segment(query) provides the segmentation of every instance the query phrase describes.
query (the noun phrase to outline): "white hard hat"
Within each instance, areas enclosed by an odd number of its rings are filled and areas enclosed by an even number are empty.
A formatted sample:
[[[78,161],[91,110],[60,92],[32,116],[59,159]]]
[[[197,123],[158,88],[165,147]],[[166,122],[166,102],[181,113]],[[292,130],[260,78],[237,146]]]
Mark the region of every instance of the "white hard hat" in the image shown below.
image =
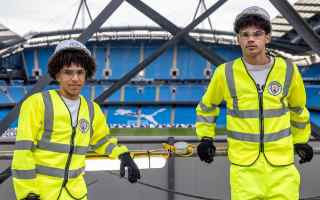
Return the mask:
[[[70,40],[65,40],[61,42],[57,45],[53,54],[52,57],[58,53],[59,52],[63,50],[69,49],[73,49],[82,50],[90,56],[91,56],[91,52],[87,49],[85,45],[78,41],[73,39],[68,39]]]
[[[253,7],[249,7],[245,9],[239,14],[237,16],[235,21],[237,21],[241,18],[248,15],[255,15],[260,17],[269,22],[270,22],[270,16],[266,10],[260,7],[256,6],[251,6]]]

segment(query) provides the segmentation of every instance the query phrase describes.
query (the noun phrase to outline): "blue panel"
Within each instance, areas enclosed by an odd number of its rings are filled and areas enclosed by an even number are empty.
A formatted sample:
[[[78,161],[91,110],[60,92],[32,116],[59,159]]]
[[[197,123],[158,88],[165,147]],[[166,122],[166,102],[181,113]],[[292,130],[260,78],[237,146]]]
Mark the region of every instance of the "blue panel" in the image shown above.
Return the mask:
[[[175,118],[174,123],[175,125],[180,124],[195,124],[196,120],[196,116],[195,107],[176,107],[175,112]]]
[[[103,71],[105,67],[105,49],[103,48],[96,48],[96,54],[95,54],[97,66],[95,77],[95,79],[99,80],[104,79],[104,75]]]
[[[241,57],[241,49],[239,47],[233,46],[213,46],[215,47],[211,47],[211,50],[215,52],[227,61],[229,61],[235,59],[239,57]]]
[[[162,53],[160,57],[159,57],[153,62],[145,69],[145,77],[147,78],[160,79],[170,79],[170,70],[172,66],[173,56],[173,52],[172,48],[170,48],[166,50],[166,51]],[[158,49],[161,46],[145,46],[144,51],[145,58],[146,58]]]
[[[203,73],[205,68],[206,68],[206,60],[201,56],[188,47],[184,46],[178,46],[177,59],[177,67],[179,68],[180,76],[179,78],[184,79],[203,79],[204,77]]]
[[[10,86],[9,88],[8,86],[8,90],[10,94],[10,95],[14,100],[15,102],[19,102],[25,95],[26,94],[26,90],[25,90],[24,86]]]
[[[319,80],[320,76],[320,65],[319,63],[306,67],[299,67],[300,70],[303,77],[310,78],[318,78]]]
[[[109,124],[118,124],[122,125],[135,126],[137,123],[137,118],[138,120],[137,113],[138,115],[137,108],[135,107],[111,107],[107,108],[104,108],[104,112],[107,113],[107,119]]]
[[[81,91],[81,94],[87,99],[88,99],[92,100],[91,95],[91,86],[84,86]]]
[[[24,51],[24,55],[26,63],[26,67],[27,71],[26,72],[28,77],[31,77],[32,75],[32,70],[34,66],[33,57],[33,55],[34,49],[25,49]]]
[[[119,79],[131,69],[138,64],[140,55],[139,47],[127,45],[125,46],[121,45],[123,46],[112,46],[110,50],[110,59],[112,72],[111,79]]]
[[[320,85],[308,85],[306,86],[307,96],[307,105],[309,108],[318,109],[320,110]]]
[[[196,121],[196,112],[195,107],[176,107],[174,125],[183,124],[194,125]],[[220,107],[220,114],[217,119],[216,123],[218,128],[221,128],[226,127],[226,111],[225,107]]]
[[[180,85],[176,87],[176,100],[179,101],[200,101],[200,100],[203,95],[206,88],[205,86],[201,85]]]
[[[112,85],[96,85],[95,88],[95,97],[97,97],[102,94],[103,90],[104,91]],[[120,89],[119,89],[108,98],[107,97],[107,101],[120,101]]]
[[[53,53],[54,52],[53,48],[48,48],[44,47],[42,48],[38,48],[38,52],[39,66],[40,70],[41,68],[42,75],[47,74],[47,67],[48,61],[50,57]]]
[[[141,125],[144,126],[149,126],[166,125],[170,124],[170,120],[171,108],[169,107],[160,107],[146,106],[141,108]]]
[[[9,92],[7,88],[6,87],[4,88],[0,88],[0,104],[11,103],[13,102],[9,99],[8,94]]]
[[[219,127],[226,127],[226,108],[221,106],[220,109],[220,113],[218,117],[216,123],[218,128]]]
[[[0,112],[0,120],[2,120],[8,113],[11,109],[12,108],[2,108]],[[17,126],[18,119],[17,121],[17,119],[11,123],[9,127],[10,128],[16,128]]]
[[[132,101],[136,102],[139,101],[155,101],[155,86],[145,86],[141,87],[135,86],[126,86],[125,89],[125,101]]]
[[[318,126],[319,128],[320,126],[320,112],[318,111],[319,112],[311,111],[310,113],[311,119],[310,117],[311,122],[312,122]]]
[[[171,87],[166,85],[164,86],[160,86],[160,95],[159,97],[160,101],[170,101],[172,100],[172,96]]]

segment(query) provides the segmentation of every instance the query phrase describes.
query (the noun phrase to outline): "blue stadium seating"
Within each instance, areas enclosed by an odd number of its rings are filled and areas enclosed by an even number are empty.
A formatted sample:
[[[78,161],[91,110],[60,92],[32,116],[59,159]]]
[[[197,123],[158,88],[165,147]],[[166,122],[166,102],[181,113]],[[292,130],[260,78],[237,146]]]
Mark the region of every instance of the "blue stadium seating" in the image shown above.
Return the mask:
[[[164,41],[156,40],[120,40],[110,42],[110,65],[112,72],[110,79],[118,79],[139,63],[140,57],[140,49],[142,41],[144,48],[144,58],[146,58],[160,47]],[[178,79],[205,79],[203,72],[207,65],[207,61],[201,56],[187,45],[182,42],[177,45],[177,65],[179,72]],[[191,101],[198,102],[206,89],[207,85],[174,83],[170,84],[159,85],[159,97],[159,101]],[[174,111],[174,123],[179,124],[194,124],[196,119],[195,108],[191,107],[177,107],[173,109],[169,106],[164,107],[154,106],[141,107],[141,114],[147,116],[163,108],[165,109],[158,113],[154,117],[158,124],[170,124],[171,116],[171,112]],[[152,79],[171,79],[170,73],[173,63],[174,48],[170,48],[157,59],[153,62],[145,69],[144,74],[145,78]],[[109,123],[127,125],[132,125],[137,123],[137,107],[114,107],[109,107],[103,108],[107,114],[109,119]],[[140,93],[137,85],[130,84],[124,86],[123,101],[128,102],[148,101],[152,102],[156,100],[156,89],[158,86],[152,85],[144,85]],[[39,66],[44,74],[45,73],[48,60],[53,52],[54,47],[42,46],[44,47],[27,48],[23,50],[26,63],[27,75],[30,78],[34,67],[34,52],[36,48],[38,52]],[[9,103],[19,101],[32,86],[30,85],[24,86],[19,83],[13,83],[13,86],[6,87],[8,91],[0,90],[0,103]],[[319,113],[313,109],[320,109],[320,85],[306,85],[307,95],[307,105],[311,110],[312,120],[319,122]],[[105,57],[106,43],[97,43],[95,47],[89,42],[89,49],[93,49],[97,64],[97,69],[95,79],[101,80],[105,79],[103,73],[106,63]],[[235,59],[241,55],[240,47],[232,45],[215,45],[204,43],[211,51],[214,51],[227,60]],[[100,95],[100,93],[111,85],[91,84],[85,86],[81,93],[88,98],[92,99]],[[309,67],[299,68],[304,78],[320,78],[320,65],[319,63]],[[226,120],[225,114],[227,109],[221,107],[221,113],[217,120],[218,126],[225,126]],[[106,101],[117,102],[121,100],[119,89]],[[50,85],[44,89],[57,89],[58,85]],[[142,125],[146,125],[151,122],[142,117]],[[5,86],[8,84],[2,81],[0,86]],[[212,65],[210,67],[214,70],[216,66]],[[0,112],[0,116],[5,112]]]

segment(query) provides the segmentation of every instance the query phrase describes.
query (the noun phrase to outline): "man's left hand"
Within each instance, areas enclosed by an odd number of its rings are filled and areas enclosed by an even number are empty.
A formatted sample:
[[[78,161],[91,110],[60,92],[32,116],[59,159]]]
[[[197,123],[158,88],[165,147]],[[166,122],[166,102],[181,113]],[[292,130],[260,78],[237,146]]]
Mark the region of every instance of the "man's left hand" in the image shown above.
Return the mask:
[[[302,164],[306,162],[310,162],[312,160],[313,156],[313,149],[310,145],[306,143],[307,144],[294,144],[294,148],[297,154],[299,155],[300,159],[299,163]]]
[[[128,152],[121,154],[119,157],[121,161],[120,168],[120,176],[123,177],[125,176],[125,168],[129,169],[128,170],[128,179],[131,183],[135,183],[136,182],[141,178],[139,169],[136,164],[131,157],[129,152]]]

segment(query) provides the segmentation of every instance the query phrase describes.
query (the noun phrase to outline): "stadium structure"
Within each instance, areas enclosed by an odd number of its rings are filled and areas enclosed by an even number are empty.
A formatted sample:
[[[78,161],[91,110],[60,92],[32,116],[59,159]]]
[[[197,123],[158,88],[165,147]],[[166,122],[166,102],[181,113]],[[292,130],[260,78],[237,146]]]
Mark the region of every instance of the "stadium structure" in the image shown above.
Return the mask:
[[[220,64],[242,55],[233,32],[222,31],[211,29],[193,29],[196,25],[205,19],[225,2],[221,0],[209,8],[185,28],[176,26],[141,0],[129,0],[125,1],[160,25],[155,27],[145,26],[100,27],[120,5],[122,1],[112,0],[106,7],[92,22],[87,29],[58,30],[47,32],[33,33],[25,37],[17,35],[8,29],[5,24],[0,24],[0,116],[1,144],[3,150],[12,149],[20,102],[28,95],[34,92],[48,89],[57,88],[57,84],[48,77],[46,65],[56,45],[60,41],[71,38],[84,42],[91,51],[97,62],[97,71],[94,77],[85,84],[82,94],[89,99],[96,100],[102,107],[112,128],[143,128],[147,131],[156,128],[179,128],[192,129],[196,120],[195,109],[206,88],[215,69]],[[313,143],[316,150],[319,146],[320,130],[320,27],[320,0],[299,0],[292,6],[286,1],[269,0],[282,14],[272,19],[272,41],[268,47],[270,54],[285,57],[298,64],[305,83],[307,95],[307,106],[311,115]],[[204,176],[214,169],[196,163],[196,158],[175,158],[170,157],[164,171],[146,170],[144,177],[155,185],[164,185],[165,192],[142,184],[129,189],[127,194],[119,194],[121,188],[127,185],[114,177],[106,176],[91,192],[92,199],[103,199],[99,194],[106,190],[115,192],[110,199],[126,199],[132,195],[130,199],[200,199],[202,195],[195,197],[178,195],[175,191],[189,191],[186,193],[201,194],[209,199],[229,199],[226,174],[228,162],[225,157],[219,157],[211,178],[217,180],[225,180],[220,184]],[[314,161],[309,165],[300,169],[311,172],[303,177],[302,199],[320,199],[320,177],[316,165],[320,165],[319,155],[315,155]],[[146,141],[161,142],[168,140],[163,136],[153,140],[145,136],[142,140],[122,137],[124,142],[132,143],[132,148],[139,149]],[[223,105],[217,123],[223,129],[226,120],[224,116],[226,110]],[[8,182],[0,190],[1,195],[9,189],[8,198],[12,196],[12,190]],[[3,156],[0,166],[1,170],[8,166],[8,156]],[[197,142],[194,137],[176,137],[175,141],[186,139],[186,141]],[[89,180],[93,180],[98,176],[102,176],[102,171],[95,174],[89,174]],[[207,190],[198,188],[197,184],[206,186]],[[115,186],[110,186],[107,181],[113,181]],[[186,184],[193,179],[195,183]],[[204,0],[199,0],[199,6]],[[184,169],[179,173],[179,167]],[[219,169],[223,172],[217,175]]]

